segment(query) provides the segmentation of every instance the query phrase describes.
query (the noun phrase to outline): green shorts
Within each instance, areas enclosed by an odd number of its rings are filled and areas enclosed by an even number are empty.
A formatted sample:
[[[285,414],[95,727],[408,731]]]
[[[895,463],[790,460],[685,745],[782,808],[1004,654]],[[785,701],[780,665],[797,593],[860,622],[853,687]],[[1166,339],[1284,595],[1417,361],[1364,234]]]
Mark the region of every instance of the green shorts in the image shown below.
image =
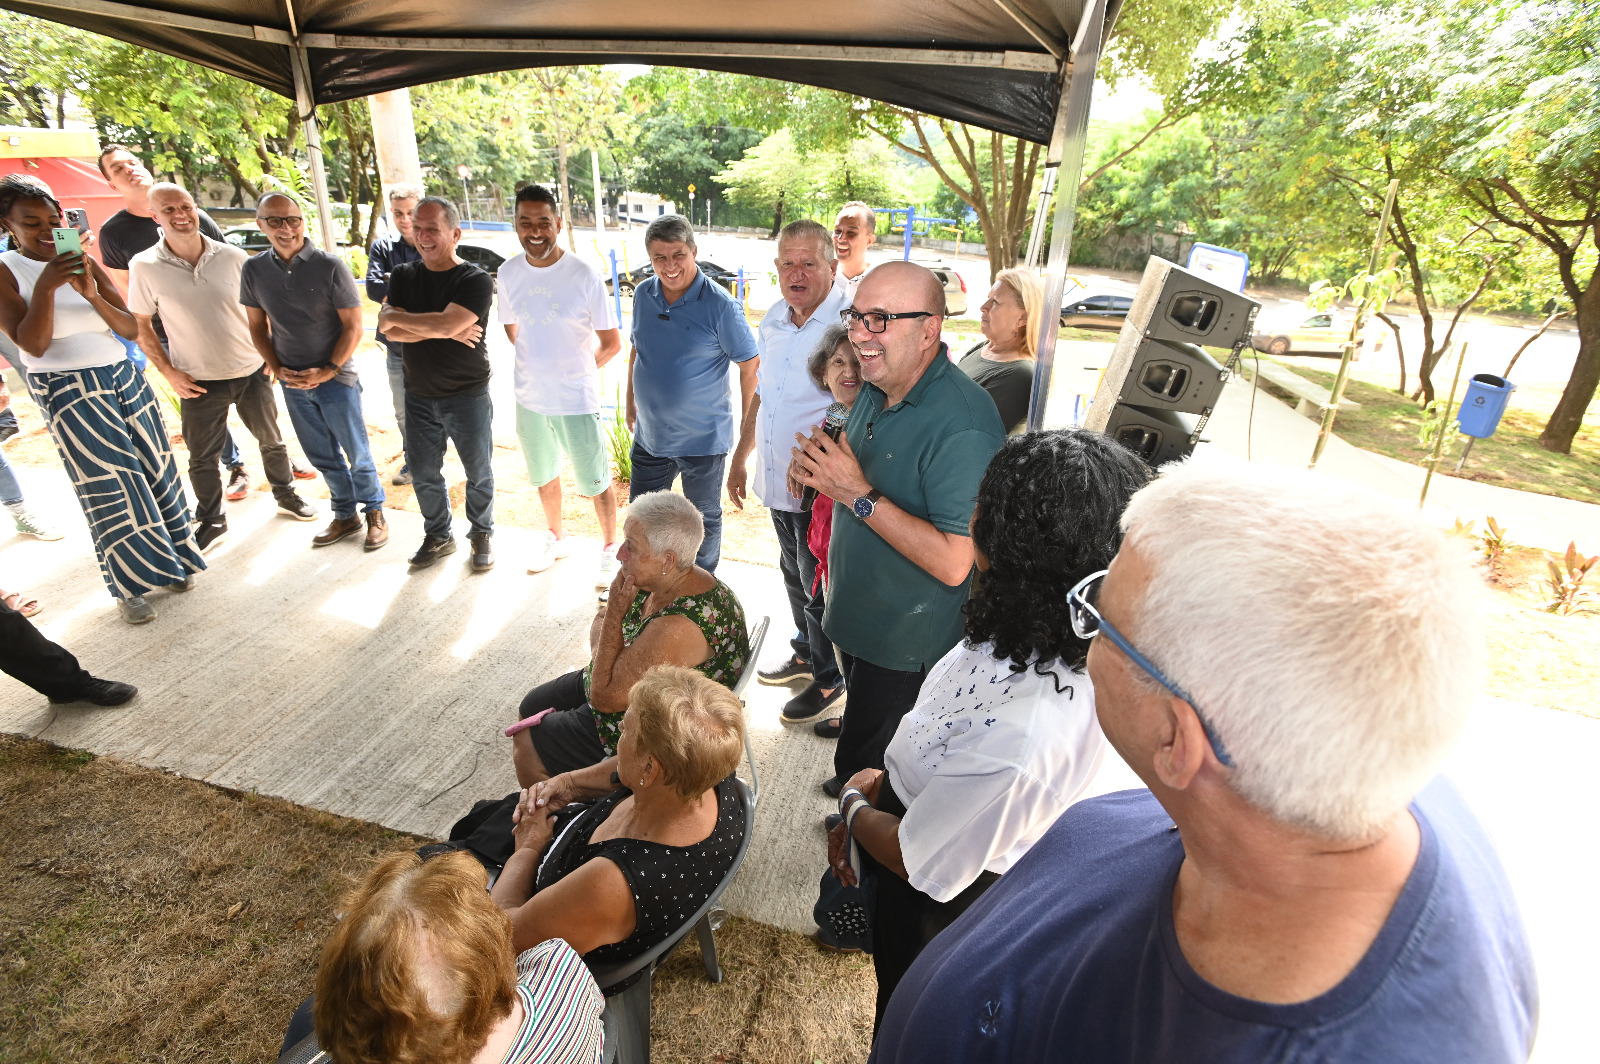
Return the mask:
[[[517,405],[516,430],[531,483],[537,488],[559,477],[563,451],[571,461],[579,494],[589,498],[598,495],[611,485],[611,453],[601,423],[601,414],[543,415]]]

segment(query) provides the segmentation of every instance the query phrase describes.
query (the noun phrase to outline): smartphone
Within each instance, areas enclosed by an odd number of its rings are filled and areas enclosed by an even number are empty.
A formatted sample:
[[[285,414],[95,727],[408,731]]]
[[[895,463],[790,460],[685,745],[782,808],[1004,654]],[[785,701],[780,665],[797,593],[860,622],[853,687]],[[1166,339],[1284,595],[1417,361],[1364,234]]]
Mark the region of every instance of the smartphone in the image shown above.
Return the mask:
[[[64,213],[66,222],[77,230],[80,234],[85,233],[89,230],[88,215],[86,209],[80,208],[65,208]]]
[[[83,251],[80,234],[76,228],[54,228],[52,232],[55,248],[58,255],[72,253],[82,255]],[[80,274],[85,273],[85,267],[81,266],[72,272]]]

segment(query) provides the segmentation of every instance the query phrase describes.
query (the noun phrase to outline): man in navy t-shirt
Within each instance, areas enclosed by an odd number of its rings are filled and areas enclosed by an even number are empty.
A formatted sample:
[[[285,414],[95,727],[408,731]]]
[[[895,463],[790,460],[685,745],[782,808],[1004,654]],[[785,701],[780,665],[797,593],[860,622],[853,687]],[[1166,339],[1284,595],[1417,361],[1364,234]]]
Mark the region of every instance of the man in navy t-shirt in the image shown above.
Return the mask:
[[[1081,636],[1095,635],[1088,661],[1100,722],[1110,742],[1150,788],[1089,799],[1068,810],[1028,855],[926,949],[896,990],[877,1037],[874,1062],[1162,1062],[1510,1062],[1526,1060],[1534,1040],[1538,1005],[1532,960],[1510,888],[1488,840],[1453,788],[1433,775],[1462,730],[1481,673],[1482,641],[1470,569],[1441,533],[1371,494],[1300,472],[1178,466],[1134,497],[1123,520],[1128,535],[1108,574],[1086,579],[1068,603]]]

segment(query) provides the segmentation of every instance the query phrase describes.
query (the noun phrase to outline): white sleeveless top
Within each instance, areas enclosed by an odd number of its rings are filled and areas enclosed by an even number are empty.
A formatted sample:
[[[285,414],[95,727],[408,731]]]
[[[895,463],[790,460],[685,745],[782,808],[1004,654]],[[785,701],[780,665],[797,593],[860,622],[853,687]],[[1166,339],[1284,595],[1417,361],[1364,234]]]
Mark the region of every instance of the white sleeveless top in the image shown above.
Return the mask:
[[[69,285],[63,285],[56,290],[52,342],[43,354],[24,351],[22,363],[29,373],[84,369],[112,365],[127,357],[127,350],[88,301]],[[12,250],[0,253],[0,264],[5,265],[16,279],[23,302],[30,304],[34,287],[47,263],[26,257],[19,251]]]

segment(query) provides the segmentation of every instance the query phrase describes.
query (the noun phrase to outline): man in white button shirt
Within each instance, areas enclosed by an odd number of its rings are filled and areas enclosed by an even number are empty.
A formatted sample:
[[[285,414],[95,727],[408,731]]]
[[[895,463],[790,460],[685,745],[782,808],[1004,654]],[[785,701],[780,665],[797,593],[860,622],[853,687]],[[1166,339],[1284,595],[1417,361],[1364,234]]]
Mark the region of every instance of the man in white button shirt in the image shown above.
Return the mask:
[[[276,403],[263,360],[252,343],[245,312],[238,300],[242,268],[248,253],[202,234],[199,211],[191,195],[173,183],[156,183],[149,190],[149,207],[163,234],[156,244],[132,257],[129,264],[129,307],[137,319],[140,346],[180,398],[183,437],[189,451],[189,473],[196,504],[196,542],[203,552],[227,533],[219,460],[226,442],[228,409],[232,405],[259,444],[264,468],[282,513],[303,521],[316,520],[316,512],[294,492],[290,461],[278,427]],[[168,343],[164,347],[153,325],[158,314],[165,328]]]
[[[597,270],[576,256],[564,253],[558,239],[562,224],[554,194],[532,183],[516,193],[515,227],[524,252],[499,267],[498,315],[515,350],[514,379],[518,436],[531,483],[536,484],[549,528],[536,556],[529,563],[528,572],[540,572],[568,553],[562,527],[562,486],[559,478],[562,453],[570,459],[579,493],[592,499],[602,534],[601,568],[595,586],[608,588],[615,574],[617,504],[612,484],[610,451],[600,420],[600,369],[621,351],[620,333],[614,310]]]
[[[767,684],[785,684],[802,678],[810,684],[784,707],[783,719],[792,722],[808,721],[823,714],[843,696],[843,684],[830,639],[822,632],[823,594],[811,591],[817,562],[806,543],[812,514],[788,489],[787,472],[796,434],[808,437],[833,400],[812,381],[806,365],[828,327],[838,323],[849,298],[834,283],[836,263],[831,235],[817,221],[801,220],[786,225],[779,233],[776,264],[782,299],[767,312],[759,328],[757,344],[760,360],[757,393],[745,421],[755,420],[755,434],[745,431],[729,463],[728,495],[741,509],[746,485],[746,463],[753,446],[758,452],[755,492],[770,511],[780,546],[780,564],[796,630],[791,640],[792,654],[782,665],[758,671],[758,679]]]
[[[842,206],[838,214],[833,232],[833,246],[838,262],[835,278],[835,287],[844,292],[846,305],[852,300],[861,281],[869,269],[866,259],[867,250],[875,241],[876,214],[869,205],[860,201],[851,201]]]

